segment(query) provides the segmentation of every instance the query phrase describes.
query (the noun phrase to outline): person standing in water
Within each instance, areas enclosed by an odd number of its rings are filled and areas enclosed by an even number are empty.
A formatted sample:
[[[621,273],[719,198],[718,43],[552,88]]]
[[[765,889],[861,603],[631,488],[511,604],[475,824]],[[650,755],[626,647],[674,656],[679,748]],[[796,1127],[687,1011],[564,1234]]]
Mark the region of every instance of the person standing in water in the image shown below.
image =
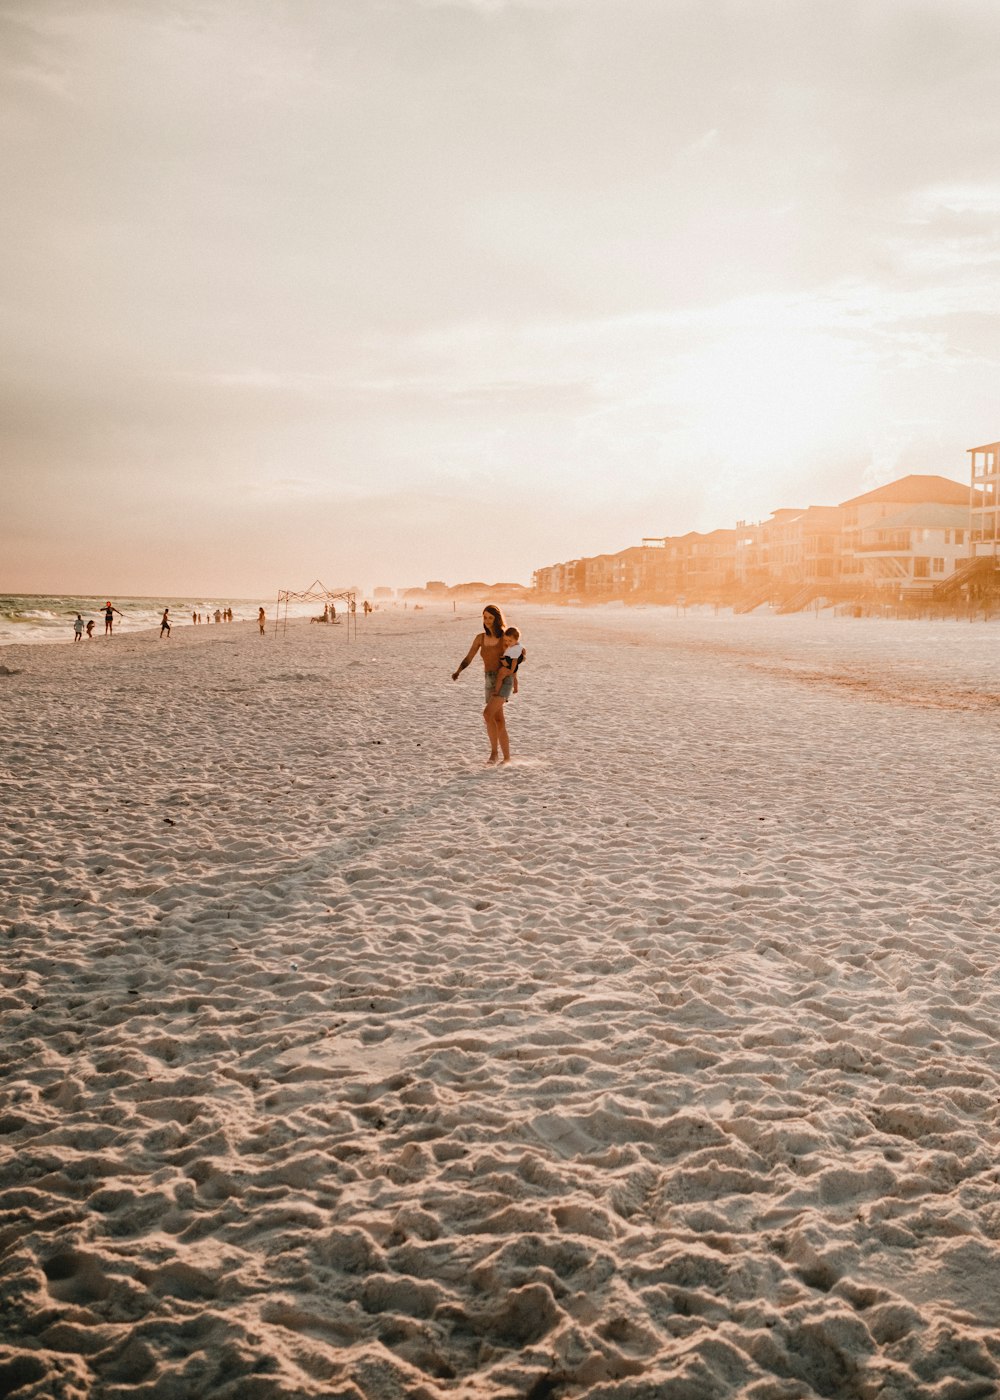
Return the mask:
[[[105,635],[113,635],[113,623],[115,612],[120,617],[124,616],[119,610],[113,606],[109,599],[106,603],[104,611],[105,625]]]
[[[83,634],[85,625],[81,614],[78,613],[73,625],[74,635],[74,643],[81,641]]]
[[[509,740],[505,720],[503,701],[509,697],[513,688],[513,676],[509,675],[502,681],[500,689],[502,700],[496,698],[494,694],[501,657],[505,648],[505,623],[499,608],[488,604],[483,611],[483,631],[476,636],[467,654],[452,675],[453,681],[457,680],[462,671],[471,663],[477,653],[481,654],[484,666],[485,703],[483,717],[490,744],[487,764],[496,764],[501,753],[505,762],[510,759]]]

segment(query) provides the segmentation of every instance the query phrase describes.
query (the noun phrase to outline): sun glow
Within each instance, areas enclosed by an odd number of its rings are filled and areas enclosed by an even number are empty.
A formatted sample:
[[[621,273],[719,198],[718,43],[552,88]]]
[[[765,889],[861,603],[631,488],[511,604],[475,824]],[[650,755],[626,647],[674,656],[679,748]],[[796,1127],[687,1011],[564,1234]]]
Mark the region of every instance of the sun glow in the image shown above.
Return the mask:
[[[675,370],[672,395],[688,426],[688,433],[704,452],[752,468],[809,460],[819,445],[839,439],[843,423],[856,415],[865,392],[866,370],[849,338],[812,330],[766,327],[735,331],[690,354]]]

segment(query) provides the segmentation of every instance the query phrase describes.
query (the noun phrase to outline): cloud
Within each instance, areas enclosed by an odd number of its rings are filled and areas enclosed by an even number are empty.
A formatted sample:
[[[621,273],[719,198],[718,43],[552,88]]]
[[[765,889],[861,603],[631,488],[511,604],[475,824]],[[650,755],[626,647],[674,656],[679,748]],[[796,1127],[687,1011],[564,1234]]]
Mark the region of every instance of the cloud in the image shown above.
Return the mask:
[[[917,190],[911,195],[912,216],[915,221],[928,220],[938,213],[979,215],[994,218],[1000,214],[1000,184],[993,182],[970,183],[960,184],[940,184]]]

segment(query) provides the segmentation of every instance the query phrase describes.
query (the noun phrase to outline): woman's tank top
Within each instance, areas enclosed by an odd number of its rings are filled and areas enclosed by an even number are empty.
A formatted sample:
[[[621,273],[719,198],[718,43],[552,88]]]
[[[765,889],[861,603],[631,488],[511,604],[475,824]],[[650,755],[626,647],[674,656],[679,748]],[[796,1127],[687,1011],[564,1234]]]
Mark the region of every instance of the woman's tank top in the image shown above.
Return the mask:
[[[485,632],[481,650],[486,671],[494,671],[498,669],[500,660],[504,647],[503,638],[496,638]]]

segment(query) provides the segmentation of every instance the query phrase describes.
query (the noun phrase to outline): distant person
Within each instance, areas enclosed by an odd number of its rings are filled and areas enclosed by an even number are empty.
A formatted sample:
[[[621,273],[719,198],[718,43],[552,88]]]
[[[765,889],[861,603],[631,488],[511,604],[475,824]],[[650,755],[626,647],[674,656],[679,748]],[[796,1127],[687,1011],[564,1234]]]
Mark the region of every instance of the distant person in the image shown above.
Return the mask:
[[[265,609],[261,606],[258,611],[258,619],[259,632],[261,636],[265,635],[266,619]]]
[[[513,674],[503,677],[499,688],[501,699],[493,696],[500,668],[501,658],[505,649],[505,623],[500,609],[494,605],[487,605],[482,613],[483,631],[476,636],[467,654],[452,675],[453,682],[472,661],[477,653],[481,654],[484,666],[484,686],[485,704],[483,716],[490,744],[487,764],[495,764],[502,753],[505,762],[509,760],[509,740],[506,729],[503,703],[513,691]]]
[[[105,629],[105,635],[112,635],[114,618],[116,612],[120,618],[124,615],[112,605],[110,601],[107,601],[104,609]]]
[[[165,631],[169,639],[171,628],[171,624],[169,618],[169,608],[165,608],[162,615],[159,635],[161,639]]]
[[[74,644],[82,640],[85,625],[81,615],[78,613],[73,625],[74,635]]]
[[[89,619],[86,625],[86,634],[88,639],[93,639],[95,624],[94,619]]]
[[[192,611],[192,624],[196,625],[198,621],[198,615],[196,611]]]
[[[219,624],[222,619],[222,612],[217,607],[214,613],[214,620],[215,624]]]

